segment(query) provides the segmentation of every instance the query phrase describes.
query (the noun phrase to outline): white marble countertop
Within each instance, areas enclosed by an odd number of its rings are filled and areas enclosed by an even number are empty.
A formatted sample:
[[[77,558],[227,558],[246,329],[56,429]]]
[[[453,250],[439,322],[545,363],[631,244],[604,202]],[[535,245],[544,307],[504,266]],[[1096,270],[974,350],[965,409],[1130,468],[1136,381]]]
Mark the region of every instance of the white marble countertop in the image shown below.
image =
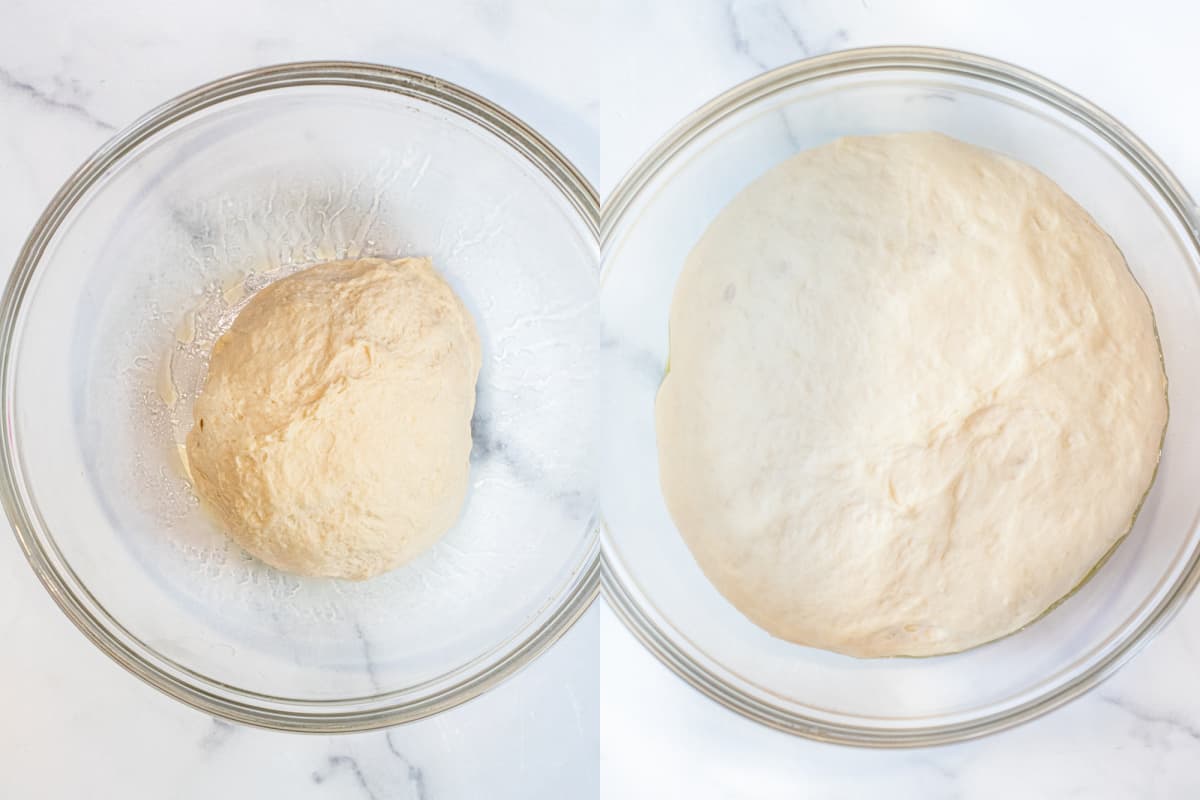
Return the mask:
[[[382,798],[792,797],[1099,798],[1200,796],[1200,698],[1192,679],[1200,662],[1200,612],[1195,601],[1141,656],[1098,690],[1039,721],[977,742],[928,750],[873,752],[815,744],[762,728],[714,705],[657,663],[601,604],[538,662],[489,694],[435,718],[379,733],[332,737],[286,735],[232,726],[181,706],[141,684],[96,651],[65,619],[36,581],[11,537],[0,535],[0,633],[7,645],[0,663],[0,798],[315,797]],[[923,44],[961,48],[1016,62],[1085,95],[1128,124],[1162,156],[1194,194],[1200,194],[1192,52],[1200,11],[1186,2],[1030,2],[833,0],[787,3],[673,0],[557,3],[213,2],[180,6],[137,0],[91,5],[13,0],[4,6],[0,41],[0,263],[10,264],[38,213],[68,173],[109,135],[158,102],[214,77],[259,65],[292,60],[342,58],[404,65],[461,83],[508,107],[553,140],[606,194],[641,152],[684,115],[716,93],[771,66],[833,49],[880,44]]]

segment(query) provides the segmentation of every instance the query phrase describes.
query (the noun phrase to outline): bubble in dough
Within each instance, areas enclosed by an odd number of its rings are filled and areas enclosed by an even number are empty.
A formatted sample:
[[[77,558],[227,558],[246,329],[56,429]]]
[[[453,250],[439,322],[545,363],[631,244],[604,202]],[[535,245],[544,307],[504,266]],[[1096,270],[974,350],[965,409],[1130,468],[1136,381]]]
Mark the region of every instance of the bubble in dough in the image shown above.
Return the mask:
[[[1025,164],[934,133],[845,138],[800,154],[765,173],[722,210],[686,259],[670,311],[670,368],[656,399],[661,484],[669,511],[696,560],[715,587],[753,622],[779,638],[856,656],[929,655],[959,651],[1004,636],[1033,621],[1080,584],[1128,531],[1156,470],[1167,414],[1164,370],[1150,307],[1116,246],[1081,207],[1048,178]]]
[[[426,258],[368,259],[323,263],[272,283],[256,294],[214,346],[204,387],[194,406],[194,425],[187,438],[187,457],[197,491],[216,510],[232,537],[250,553],[280,569],[306,575],[365,579],[395,568],[427,549],[457,520],[467,491],[472,416],[481,357],[479,340],[470,313]]]

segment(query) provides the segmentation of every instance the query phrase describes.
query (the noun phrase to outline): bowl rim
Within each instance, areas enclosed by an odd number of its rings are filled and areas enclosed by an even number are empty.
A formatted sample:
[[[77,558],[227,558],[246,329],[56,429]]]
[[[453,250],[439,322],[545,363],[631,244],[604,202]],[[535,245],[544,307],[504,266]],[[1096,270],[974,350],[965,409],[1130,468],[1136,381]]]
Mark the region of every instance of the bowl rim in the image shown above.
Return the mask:
[[[601,217],[602,282],[609,258],[648,186],[690,144],[727,118],[768,97],[805,83],[836,76],[896,69],[968,76],[1021,92],[1081,122],[1123,154],[1171,206],[1196,252],[1200,255],[1200,212],[1190,194],[1154,152],[1118,120],[1082,97],[1037,74],[1007,62],[959,50],[905,45],[849,49],[792,62],[731,87],[686,116],[635,163],[603,203]],[[947,744],[976,738],[1033,720],[1094,688],[1131,659],[1177,613],[1200,580],[1200,546],[1192,551],[1184,569],[1154,611],[1144,618],[1124,643],[1066,685],[1006,711],[973,720],[903,729],[836,723],[799,714],[741,691],[695,660],[656,622],[657,612],[622,566],[606,520],[601,523],[601,584],[606,601],[630,632],[661,662],[702,694],[738,714],[781,731],[817,741],[862,747],[899,748]]]
[[[43,586],[70,621],[102,652],[145,683],[199,710],[232,721],[270,729],[322,734],[372,730],[420,719],[461,704],[494,687],[537,658],[571,628],[599,594],[599,527],[594,517],[576,563],[554,597],[539,609],[532,622],[481,655],[418,685],[362,697],[319,700],[273,697],[211,679],[163,656],[132,634],[105,610],[71,568],[25,490],[15,427],[10,423],[0,441],[0,499],[21,549]],[[111,137],[68,178],[43,211],[21,249],[0,301],[0,418],[12,423],[14,409],[12,372],[14,339],[25,296],[45,251],[65,219],[89,190],[136,148],[160,132],[209,107],[257,93],[300,86],[333,86],[390,92],[425,102],[477,125],[529,163],[567,201],[593,243],[598,241],[600,202],[595,188],[556,147],[510,112],[482,96],[435,76],[388,65],[346,61],[306,61],[280,64],[240,72],[196,87],[154,108]]]

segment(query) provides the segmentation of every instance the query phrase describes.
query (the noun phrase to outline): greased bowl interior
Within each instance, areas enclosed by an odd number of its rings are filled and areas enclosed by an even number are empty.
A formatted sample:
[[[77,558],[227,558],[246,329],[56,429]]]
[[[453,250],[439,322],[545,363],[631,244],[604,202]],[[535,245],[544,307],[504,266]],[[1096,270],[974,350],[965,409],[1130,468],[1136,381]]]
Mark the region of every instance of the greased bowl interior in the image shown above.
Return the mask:
[[[595,466],[599,328],[595,193],[562,156],[521,122],[482,98],[429,76],[364,64],[308,63],[264,69],[216,82],[166,104],[121,133],[75,174],[46,210],[15,267],[2,307],[3,499],[21,544],[57,603],[100,648],[151,684],[210,713],[270,727],[326,732],[374,727],[420,717],[471,698],[535,657],[583,611],[598,589]],[[460,520],[431,551],[389,574],[365,583],[302,578],[270,569],[233,545],[193,494],[179,453],[212,343],[255,289],[305,266],[332,258],[430,256],[476,319],[484,351],[474,420],[470,489]]]

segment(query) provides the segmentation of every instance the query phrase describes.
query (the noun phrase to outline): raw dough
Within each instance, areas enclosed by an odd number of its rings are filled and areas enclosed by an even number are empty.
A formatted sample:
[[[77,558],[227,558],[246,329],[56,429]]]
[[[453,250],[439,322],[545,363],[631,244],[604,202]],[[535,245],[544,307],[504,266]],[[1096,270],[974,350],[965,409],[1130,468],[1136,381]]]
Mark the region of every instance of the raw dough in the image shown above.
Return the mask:
[[[195,424],[187,439],[187,455],[198,493],[216,509],[234,539],[253,555],[278,568],[302,574],[364,579],[397,567],[431,546],[457,519],[466,494],[475,386],[481,362],[479,339],[468,311],[426,258],[393,260],[369,259],[321,264],[278,281],[256,293],[214,347],[205,384],[194,406]]]
[[[686,261],[672,303],[670,365],[656,402],[661,484],[670,513],[700,566],[718,590],[755,623],[780,638],[857,656],[928,655],[958,651],[1001,637],[1031,622],[1080,584],[1128,530],[1155,473],[1167,416],[1164,371],[1150,307],[1114,243],[1058,185],[1027,165],[934,133],[845,138],[786,160],[742,191],[715,219]]]

